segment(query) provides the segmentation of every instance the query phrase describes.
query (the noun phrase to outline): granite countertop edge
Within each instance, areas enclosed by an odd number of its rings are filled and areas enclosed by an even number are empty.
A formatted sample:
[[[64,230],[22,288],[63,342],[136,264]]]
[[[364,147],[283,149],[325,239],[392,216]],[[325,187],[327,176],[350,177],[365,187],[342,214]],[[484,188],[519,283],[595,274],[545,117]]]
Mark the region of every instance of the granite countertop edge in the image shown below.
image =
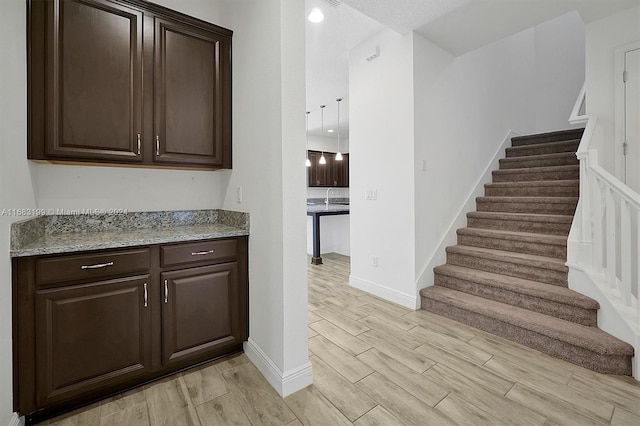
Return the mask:
[[[88,231],[82,226],[86,225],[86,217],[78,217],[80,233],[72,231],[74,218],[65,217],[64,230],[54,228],[48,229],[49,222],[55,223],[59,218],[43,216],[12,224],[11,258],[96,250],[121,248],[170,243],[197,241],[243,236],[249,236],[249,213],[229,212],[220,210],[208,212],[203,216],[203,211],[188,211],[190,221],[184,222],[182,217],[175,221],[170,218],[162,222],[159,227],[144,221],[144,213],[135,213],[136,217],[134,225],[120,229],[109,222],[105,228],[104,223],[91,224],[97,228]],[[149,217],[157,221],[158,212],[149,212]],[[95,217],[90,219],[95,221]]]

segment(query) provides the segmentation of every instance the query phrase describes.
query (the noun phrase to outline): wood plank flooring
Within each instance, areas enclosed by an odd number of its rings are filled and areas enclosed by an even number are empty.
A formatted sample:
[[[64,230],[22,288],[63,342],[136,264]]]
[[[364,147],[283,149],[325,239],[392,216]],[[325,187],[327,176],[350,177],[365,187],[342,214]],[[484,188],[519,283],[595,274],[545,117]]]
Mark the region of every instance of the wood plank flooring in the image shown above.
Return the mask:
[[[335,254],[323,255],[324,265],[309,265],[309,342],[315,384],[284,399],[278,396],[244,354],[229,357],[103,401],[44,423],[51,425],[125,425],[129,426],[234,425],[432,425],[640,425],[640,383],[630,378],[598,374],[473,328],[424,311],[412,311],[348,286],[349,258]]]

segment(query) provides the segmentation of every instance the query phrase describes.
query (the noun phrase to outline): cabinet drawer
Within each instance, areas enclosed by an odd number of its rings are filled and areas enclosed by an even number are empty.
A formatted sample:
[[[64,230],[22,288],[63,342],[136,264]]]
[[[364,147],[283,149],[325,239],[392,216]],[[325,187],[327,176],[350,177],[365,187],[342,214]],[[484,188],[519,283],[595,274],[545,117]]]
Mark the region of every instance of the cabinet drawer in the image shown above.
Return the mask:
[[[38,286],[44,286],[81,280],[85,282],[97,280],[120,275],[142,273],[148,271],[150,266],[150,248],[145,248],[70,255],[36,259],[36,279]]]
[[[226,239],[224,240],[219,240],[161,246],[161,259],[162,267],[166,267],[204,261],[214,262],[231,260],[237,257],[237,239]]]

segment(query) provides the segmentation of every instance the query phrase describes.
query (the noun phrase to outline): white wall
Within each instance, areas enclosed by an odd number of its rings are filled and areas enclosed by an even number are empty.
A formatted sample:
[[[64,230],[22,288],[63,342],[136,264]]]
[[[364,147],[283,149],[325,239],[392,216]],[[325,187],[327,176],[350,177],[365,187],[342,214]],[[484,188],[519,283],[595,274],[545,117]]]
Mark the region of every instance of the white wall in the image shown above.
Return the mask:
[[[407,306],[415,305],[414,258],[414,223],[413,134],[414,121],[413,106],[414,93],[413,82],[413,38],[411,34],[401,36],[390,30],[385,30],[354,48],[349,55],[350,178],[351,242],[351,285],[365,290]],[[365,200],[365,189],[377,189],[377,201]],[[380,56],[369,63],[365,60],[377,45],[380,49]],[[378,267],[372,266],[372,256],[378,257]]]
[[[322,150],[335,153],[337,151],[338,145],[337,134],[335,133],[331,136],[327,136],[324,138],[314,135],[309,135],[308,142],[309,140],[309,149],[312,150],[322,151]],[[341,137],[339,145],[340,145],[340,152],[345,153],[349,153],[349,139],[345,139],[344,137]]]
[[[536,67],[535,74],[535,97],[536,131],[549,131],[583,127],[583,125],[572,125],[568,124],[568,118],[585,80],[585,25],[580,16],[577,12],[572,12],[533,27],[534,35]]]
[[[248,211],[251,215],[250,257],[251,337],[259,342],[267,359],[281,371],[288,382],[273,384],[281,391],[291,391],[310,383],[311,377],[308,362],[306,315],[306,294],[304,148],[298,143],[304,136],[304,4],[283,6],[279,0],[231,2],[200,0],[154,0],[159,4],[235,30],[233,43],[234,171],[206,172],[50,165],[30,163],[26,158],[26,10],[24,0],[3,0],[0,18],[0,55],[4,58],[0,70],[0,142],[0,209],[33,208],[37,207],[65,209],[111,207],[139,211],[220,208]],[[9,256],[9,223],[21,218],[0,216],[0,394],[0,424],[7,424],[12,416],[11,307],[11,272]],[[235,188],[242,185],[246,204],[235,204]],[[261,106],[272,101],[279,105],[268,116]],[[263,366],[262,371],[267,377],[271,372]]]
[[[233,74],[234,92],[233,108],[234,164],[223,204],[224,208],[251,212],[250,261],[250,343],[245,349],[250,357],[273,386],[282,394],[287,394],[311,383],[311,370],[308,360],[306,255],[305,250],[306,232],[305,147],[300,143],[305,137],[304,60],[304,3],[282,0],[222,2],[221,10],[234,32],[233,46],[234,52]],[[235,191],[238,186],[243,188],[244,202],[237,205]]]
[[[0,209],[36,208],[36,204],[29,164],[26,159],[26,39],[26,13],[25,2],[21,0],[3,0],[0,16],[0,57],[4,58],[0,71],[0,116],[2,120],[0,127]],[[9,253],[10,223],[23,218],[0,215],[0,424],[9,424],[13,412],[12,394],[11,271]]]
[[[614,157],[616,152],[614,144],[621,142],[616,140],[615,127],[615,106],[614,91],[615,87],[614,64],[614,49],[640,39],[640,7],[636,7],[590,23],[586,27],[586,91],[587,95],[586,110],[587,115],[598,117],[598,124],[594,137],[593,147],[598,149],[599,164],[617,177],[621,178],[621,167],[616,168],[616,161],[622,161]]]

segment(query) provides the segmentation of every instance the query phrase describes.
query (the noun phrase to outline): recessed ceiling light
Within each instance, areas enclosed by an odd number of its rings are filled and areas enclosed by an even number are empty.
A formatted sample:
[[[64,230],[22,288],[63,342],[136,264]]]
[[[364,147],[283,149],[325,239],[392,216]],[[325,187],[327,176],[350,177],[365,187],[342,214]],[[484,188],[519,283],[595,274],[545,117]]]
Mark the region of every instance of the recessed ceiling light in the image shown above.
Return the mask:
[[[319,23],[323,21],[325,17],[322,11],[318,8],[314,8],[308,16],[308,20],[313,23]]]
[[[332,133],[335,131],[332,129],[328,129],[328,131],[327,129],[328,133]]]

